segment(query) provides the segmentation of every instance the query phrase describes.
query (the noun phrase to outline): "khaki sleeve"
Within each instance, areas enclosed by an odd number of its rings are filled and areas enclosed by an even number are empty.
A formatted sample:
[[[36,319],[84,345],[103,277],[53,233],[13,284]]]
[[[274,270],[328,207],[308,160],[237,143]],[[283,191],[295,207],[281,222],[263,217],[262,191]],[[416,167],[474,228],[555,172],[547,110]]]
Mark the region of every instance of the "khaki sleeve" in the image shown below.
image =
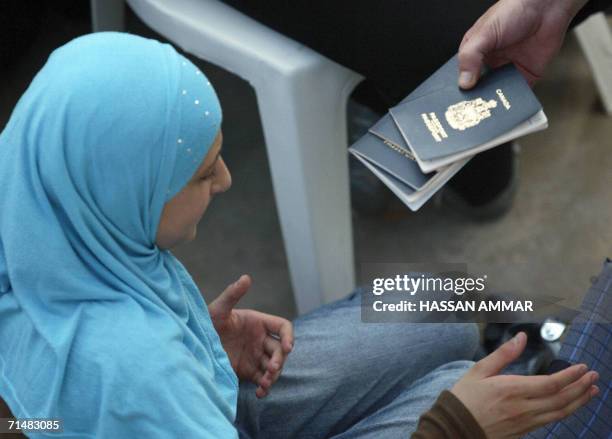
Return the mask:
[[[486,435],[474,417],[458,398],[450,392],[445,390],[440,395],[430,410],[426,412],[420,417],[417,429],[410,438],[412,439],[486,439]]]

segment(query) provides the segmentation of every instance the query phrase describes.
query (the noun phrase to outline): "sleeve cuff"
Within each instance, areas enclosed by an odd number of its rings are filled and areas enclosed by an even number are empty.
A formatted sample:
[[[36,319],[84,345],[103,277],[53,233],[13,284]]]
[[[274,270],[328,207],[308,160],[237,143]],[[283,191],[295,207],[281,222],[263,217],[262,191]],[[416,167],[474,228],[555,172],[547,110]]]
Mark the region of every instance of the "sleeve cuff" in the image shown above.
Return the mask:
[[[430,410],[421,416],[417,430],[412,437],[415,439],[487,439],[485,434],[481,427],[471,413],[455,395],[449,391],[444,390],[440,395]]]
[[[465,406],[452,392],[445,390],[440,395],[436,404],[440,405],[445,416],[451,425],[455,427],[459,437],[478,439],[486,439],[486,436],[480,425],[469,410]]]

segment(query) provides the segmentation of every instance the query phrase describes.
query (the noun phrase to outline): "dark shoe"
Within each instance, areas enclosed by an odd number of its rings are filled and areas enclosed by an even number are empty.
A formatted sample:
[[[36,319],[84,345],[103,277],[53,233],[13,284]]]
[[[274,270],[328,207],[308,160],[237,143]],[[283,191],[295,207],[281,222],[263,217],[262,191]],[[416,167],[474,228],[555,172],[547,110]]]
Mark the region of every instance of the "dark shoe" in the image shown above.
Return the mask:
[[[449,182],[440,194],[440,204],[444,205],[473,220],[480,221],[490,221],[500,218],[509,211],[512,207],[518,185],[518,154],[520,147],[515,142],[502,145],[480,154],[475,157]]]

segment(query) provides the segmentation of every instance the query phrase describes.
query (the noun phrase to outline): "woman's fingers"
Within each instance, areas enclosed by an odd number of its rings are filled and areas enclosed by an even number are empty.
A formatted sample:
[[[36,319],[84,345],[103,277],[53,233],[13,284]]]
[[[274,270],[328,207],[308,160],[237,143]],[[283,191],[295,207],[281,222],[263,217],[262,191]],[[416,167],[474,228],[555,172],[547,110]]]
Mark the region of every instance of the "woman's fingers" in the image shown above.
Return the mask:
[[[254,374],[252,380],[253,383],[259,386],[260,386],[261,381],[263,376],[265,372],[263,370],[259,369]]]
[[[258,398],[262,398],[268,395],[270,385],[264,376],[268,373],[262,370],[258,370],[254,375],[253,382],[258,386],[256,389],[256,395]]]
[[[599,392],[598,386],[591,386],[591,388],[569,404],[559,409],[539,414],[534,417],[534,426],[542,426],[562,419],[570,415],[578,409],[589,402],[592,397],[596,396]]]
[[[279,376],[277,375],[281,370],[283,365],[279,365],[277,361],[271,361],[271,357],[264,355],[261,359],[261,370],[264,374],[268,373],[270,377]],[[273,382],[277,380],[273,379]]]
[[[264,341],[263,346],[264,353],[260,360],[260,369],[255,373],[254,382],[259,386],[256,390],[256,397],[261,398],[265,397],[269,392],[270,388],[279,378],[285,358],[285,356],[280,342],[272,337],[271,336],[267,336]]]
[[[281,344],[284,352],[287,354],[292,350],[294,342],[293,326],[291,322],[281,317],[265,314],[263,317],[266,328],[269,333],[276,335],[280,338]]]
[[[259,398],[263,398],[268,395],[268,391],[263,388],[264,387],[259,386],[256,390],[256,396]]]
[[[588,369],[585,364],[579,364],[567,368],[551,375],[547,375],[526,377],[522,377],[520,386],[522,391],[522,394],[530,398],[539,398],[557,394],[571,384],[577,381],[587,373]]]
[[[281,342],[277,339],[271,336],[266,336],[263,343],[263,349],[265,353],[272,357],[274,353],[278,351],[283,352]]]
[[[518,332],[513,338],[502,345],[489,355],[478,362],[471,368],[469,373],[478,378],[484,378],[499,374],[502,369],[520,356],[526,346],[527,338],[526,334],[523,332]]]
[[[581,399],[586,394],[590,393],[594,384],[598,378],[598,373],[593,371],[586,374],[576,381],[572,383],[559,392],[555,394],[542,398],[534,399],[529,401],[529,404],[534,406],[534,410],[540,413],[557,411],[569,406],[574,402]]]
[[[571,404],[575,401],[580,399],[585,393],[590,393],[599,376],[596,372],[590,372],[576,382],[571,384],[557,395],[550,397],[550,406],[551,410],[558,410]]]
[[[280,342],[272,337],[268,336],[264,342],[264,351],[270,356],[270,360],[267,364],[267,370],[271,375],[273,382],[275,382],[279,375],[285,360],[286,356],[284,351]]]
[[[208,306],[211,317],[220,318],[227,318],[235,306],[248,291],[251,285],[251,280],[250,276],[243,274],[238,280],[226,287],[226,289]]]

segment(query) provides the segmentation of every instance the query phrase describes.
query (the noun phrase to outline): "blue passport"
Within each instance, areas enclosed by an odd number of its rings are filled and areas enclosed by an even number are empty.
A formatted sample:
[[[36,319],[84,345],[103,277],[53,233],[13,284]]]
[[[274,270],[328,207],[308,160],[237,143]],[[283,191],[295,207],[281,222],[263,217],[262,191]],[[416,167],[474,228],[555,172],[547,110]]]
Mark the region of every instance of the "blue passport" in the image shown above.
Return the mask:
[[[426,184],[432,176],[432,174],[426,174],[421,171],[418,165],[410,155],[408,150],[380,138],[371,133],[367,133],[351,147],[353,153],[357,153],[369,160],[375,158],[375,164],[383,169],[386,173],[390,174],[414,190],[418,190]]]
[[[349,151],[385,183],[401,200],[413,210],[417,210],[477,153],[547,126],[547,120],[539,103],[518,71],[511,65],[486,73],[473,91],[462,91],[457,87],[458,61],[456,54],[368,130],[370,131],[350,147]]]
[[[466,91],[460,89],[456,84],[457,71],[453,68],[453,63],[447,63],[434,81],[430,82],[426,88],[422,88],[417,96],[404,101],[389,111],[406,143],[423,171],[428,172],[442,167],[462,158],[473,155],[530,132],[547,127],[547,122],[541,105],[520,73],[512,64],[491,71],[484,75],[474,89]],[[453,79],[451,84],[443,83],[449,70],[453,71]]]

